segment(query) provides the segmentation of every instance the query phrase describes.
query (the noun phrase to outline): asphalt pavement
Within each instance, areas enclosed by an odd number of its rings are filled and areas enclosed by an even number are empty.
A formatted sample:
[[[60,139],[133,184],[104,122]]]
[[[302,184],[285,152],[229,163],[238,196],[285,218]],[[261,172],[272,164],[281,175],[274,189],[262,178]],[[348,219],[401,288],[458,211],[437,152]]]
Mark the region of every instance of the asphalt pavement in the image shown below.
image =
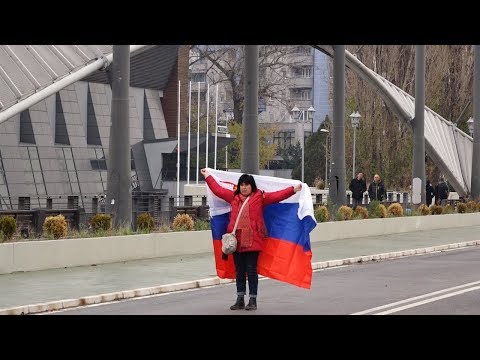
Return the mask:
[[[21,314],[36,313],[94,303],[105,302],[124,298],[145,296],[160,293],[208,286],[232,281],[227,279],[222,281],[216,277],[213,254],[213,252],[184,256],[175,256],[99,265],[14,273],[0,275],[0,314]],[[342,265],[360,261],[364,262],[408,256],[418,253],[426,253],[449,248],[473,246],[480,245],[480,226],[472,226],[369,237],[355,238],[316,242],[312,243],[312,267],[316,269]]]

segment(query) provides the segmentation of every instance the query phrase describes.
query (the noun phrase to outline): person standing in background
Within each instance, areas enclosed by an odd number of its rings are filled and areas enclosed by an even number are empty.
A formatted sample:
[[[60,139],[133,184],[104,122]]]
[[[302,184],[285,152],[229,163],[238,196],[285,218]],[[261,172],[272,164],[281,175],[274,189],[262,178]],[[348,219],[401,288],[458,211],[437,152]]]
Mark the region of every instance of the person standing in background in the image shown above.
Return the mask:
[[[426,183],[426,205],[429,206],[432,204],[433,197],[435,196],[434,188],[431,184],[430,180],[427,180]]]
[[[449,188],[443,176],[441,176],[439,182],[435,189],[435,203],[442,206],[446,205],[447,200],[449,196]]]
[[[362,205],[363,195],[363,193],[367,190],[366,183],[364,179],[364,176],[362,172],[359,172],[356,177],[352,179],[350,183],[349,188],[352,193],[352,207],[354,211],[358,205]]]
[[[376,200],[381,202],[385,200],[386,200],[386,191],[385,187],[378,174],[374,174],[374,181],[369,185],[368,190],[370,201]]]

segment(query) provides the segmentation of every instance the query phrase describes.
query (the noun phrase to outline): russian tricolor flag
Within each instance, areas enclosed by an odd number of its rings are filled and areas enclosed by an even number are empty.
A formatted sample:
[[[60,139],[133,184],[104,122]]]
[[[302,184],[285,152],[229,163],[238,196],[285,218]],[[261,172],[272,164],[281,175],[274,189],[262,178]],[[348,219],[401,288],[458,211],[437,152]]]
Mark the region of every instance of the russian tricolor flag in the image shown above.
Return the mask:
[[[317,223],[314,216],[313,205],[309,187],[303,183],[302,190],[280,203],[268,205],[264,209],[264,219],[268,234],[263,250],[260,254],[258,262],[258,274],[305,288],[311,288],[312,269],[311,265],[312,255],[310,243],[310,233],[315,227]],[[221,241],[222,235],[226,232],[231,208],[230,204],[215,195],[207,186],[207,196],[210,212],[214,252],[217,274],[221,278],[228,278],[235,279],[235,271],[233,256],[229,255],[228,261],[222,260]],[[267,192],[277,191],[299,183],[299,181],[266,176],[253,175],[258,189]],[[220,185],[233,191],[237,184],[241,173],[207,169]]]

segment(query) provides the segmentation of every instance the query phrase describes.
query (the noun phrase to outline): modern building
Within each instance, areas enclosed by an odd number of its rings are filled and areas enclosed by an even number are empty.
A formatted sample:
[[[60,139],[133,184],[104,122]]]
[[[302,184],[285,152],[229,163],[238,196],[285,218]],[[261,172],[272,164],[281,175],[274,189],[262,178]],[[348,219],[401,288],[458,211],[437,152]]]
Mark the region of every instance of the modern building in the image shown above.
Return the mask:
[[[83,207],[87,213],[100,211],[107,191],[107,172],[109,157],[110,134],[112,93],[108,66],[92,72],[10,117],[0,123],[0,209],[67,208]],[[169,45],[138,46],[131,54],[129,101],[132,193],[140,199],[144,196],[150,202],[153,198],[158,206],[163,197],[176,195],[176,176],[170,182],[172,171],[176,173],[177,125],[180,117],[181,151],[181,168],[185,170],[187,146],[185,136],[187,127],[189,46]],[[0,45],[0,116],[24,101],[52,86],[80,73],[96,62],[112,57],[112,45]],[[190,145],[193,152],[196,148],[196,141]],[[185,180],[185,171],[181,171],[181,179]],[[178,106],[179,88],[180,81],[180,106]],[[134,196],[134,211],[137,204]]]

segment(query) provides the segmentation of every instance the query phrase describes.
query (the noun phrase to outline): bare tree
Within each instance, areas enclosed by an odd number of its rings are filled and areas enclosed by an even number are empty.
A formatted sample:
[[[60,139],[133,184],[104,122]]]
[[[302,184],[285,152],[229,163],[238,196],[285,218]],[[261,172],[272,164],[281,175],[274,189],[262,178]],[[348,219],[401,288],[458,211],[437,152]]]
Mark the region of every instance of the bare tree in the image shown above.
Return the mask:
[[[361,125],[357,132],[356,146],[358,170],[363,170],[369,178],[375,173],[380,173],[388,188],[405,189],[411,182],[412,150],[412,132],[410,126],[393,114],[374,90],[359,77],[348,70],[346,89],[347,95],[346,110],[348,115],[352,111],[360,111],[362,115]],[[471,105],[473,70],[473,51],[471,46],[444,45],[438,46],[428,45],[426,49],[426,105],[448,120],[456,122],[462,130],[467,131],[466,121],[471,114]],[[360,46],[347,46],[348,50],[355,54],[364,64],[413,96],[415,91],[415,49],[413,45],[380,45]],[[351,164],[352,144],[352,131],[346,130],[346,143],[347,165]],[[427,177],[434,181],[440,171],[428,160],[427,165]],[[347,129],[351,125],[347,122]]]
[[[244,92],[244,47],[240,45],[196,45],[191,48],[195,55],[191,59],[190,66],[198,62],[208,60],[207,72],[209,84],[225,83],[227,94],[226,98],[231,101],[235,121],[241,123],[243,115]],[[291,56],[299,51],[299,46],[275,45],[261,45],[259,51],[259,97],[263,102],[277,102],[289,110],[293,104],[288,100],[289,96],[285,90],[293,81],[290,75],[293,68],[301,66],[306,61],[301,58]]]

